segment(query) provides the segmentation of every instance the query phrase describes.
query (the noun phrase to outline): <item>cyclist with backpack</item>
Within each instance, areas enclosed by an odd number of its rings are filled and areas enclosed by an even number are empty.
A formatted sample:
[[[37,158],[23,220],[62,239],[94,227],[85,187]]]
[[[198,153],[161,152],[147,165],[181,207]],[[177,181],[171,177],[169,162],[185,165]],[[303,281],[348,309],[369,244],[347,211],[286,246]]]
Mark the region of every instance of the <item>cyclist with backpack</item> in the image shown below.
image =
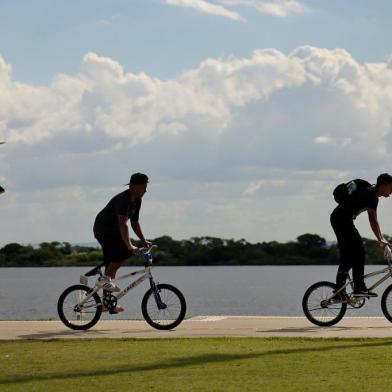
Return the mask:
[[[336,288],[337,290],[345,284],[349,270],[353,268],[354,295],[358,297],[376,297],[377,294],[368,290],[364,282],[365,251],[360,234],[354,225],[355,218],[362,212],[367,211],[371,228],[380,244],[383,248],[388,242],[384,238],[379,226],[377,215],[377,209],[379,197],[389,197],[392,192],[392,176],[386,173],[378,176],[376,185],[372,185],[368,182],[364,180],[358,179],[338,185],[333,192],[334,197],[338,205],[331,214],[331,224],[336,235],[340,254],[340,262],[336,279]]]

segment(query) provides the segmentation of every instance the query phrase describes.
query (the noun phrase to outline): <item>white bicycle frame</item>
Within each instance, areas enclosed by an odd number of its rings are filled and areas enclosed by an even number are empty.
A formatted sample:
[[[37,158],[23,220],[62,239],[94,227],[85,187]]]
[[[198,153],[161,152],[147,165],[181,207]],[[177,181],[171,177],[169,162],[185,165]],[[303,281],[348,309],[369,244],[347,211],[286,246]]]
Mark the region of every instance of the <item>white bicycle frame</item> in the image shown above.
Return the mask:
[[[364,275],[364,279],[366,279],[377,275],[384,274],[385,272],[385,276],[384,276],[373,284],[369,289],[371,291],[377,287],[390,277],[392,277],[392,263],[391,265],[392,257],[392,253],[391,249],[389,245],[386,245],[384,251],[384,257],[387,261],[388,265],[387,267],[380,270],[375,271],[371,273],[367,274]],[[347,283],[338,290],[330,299],[331,299],[338,295],[341,291],[345,290],[348,285],[350,285],[352,290],[354,290],[353,279],[350,278],[350,275],[348,275],[348,279]]]
[[[125,288],[116,295],[113,294],[118,300],[126,295],[130,291],[135,288],[148,278],[150,282],[150,286],[152,290],[159,309],[162,309],[166,307],[162,302],[158,292],[157,293],[156,285],[153,279],[151,271],[152,267],[152,257],[150,251],[154,246],[148,249],[142,247],[140,250],[145,260],[145,268],[119,277],[113,280],[113,282],[117,282],[125,279],[132,276],[143,274],[141,277],[131,283]],[[94,286],[86,296],[83,300],[79,302],[76,306],[81,307],[96,293],[102,288],[96,285]],[[88,278],[83,274],[80,278],[80,283],[84,285],[88,286]]]

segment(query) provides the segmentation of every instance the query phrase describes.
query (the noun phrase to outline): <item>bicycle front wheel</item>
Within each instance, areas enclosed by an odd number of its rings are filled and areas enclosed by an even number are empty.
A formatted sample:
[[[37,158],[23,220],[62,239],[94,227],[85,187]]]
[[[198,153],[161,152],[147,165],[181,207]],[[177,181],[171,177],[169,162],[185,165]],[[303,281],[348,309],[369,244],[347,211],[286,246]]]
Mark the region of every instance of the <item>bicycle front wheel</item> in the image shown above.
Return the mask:
[[[66,289],[59,298],[57,307],[59,316],[62,322],[68,327],[75,330],[87,330],[96,324],[100,318],[102,313],[102,307],[101,300],[98,294],[94,293],[88,300],[81,305],[79,305],[89,294],[92,290],[88,287],[83,285],[74,285]]]
[[[169,330],[174,328],[182,322],[185,316],[186,310],[186,302],[182,293],[175,287],[168,284],[158,284],[156,287],[156,291],[150,288],[146,293],[143,298],[141,307],[143,316],[147,323],[154,328],[162,330]]]
[[[386,289],[383,294],[381,301],[381,305],[382,311],[384,315],[388,321],[392,322],[392,285],[391,285],[386,288]]]
[[[303,297],[302,305],[304,313],[308,320],[314,324],[320,326],[331,326],[342,320],[347,308],[347,303],[343,302],[339,299],[332,299],[336,285],[333,283],[324,281],[316,283],[308,288]]]

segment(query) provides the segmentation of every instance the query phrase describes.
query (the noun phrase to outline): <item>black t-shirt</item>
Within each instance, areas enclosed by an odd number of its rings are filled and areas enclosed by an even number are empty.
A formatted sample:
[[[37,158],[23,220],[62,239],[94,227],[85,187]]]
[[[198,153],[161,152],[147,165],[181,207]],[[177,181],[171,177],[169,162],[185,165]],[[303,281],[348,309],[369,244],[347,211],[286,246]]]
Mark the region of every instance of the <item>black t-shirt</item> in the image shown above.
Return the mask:
[[[142,199],[140,198],[132,202],[130,198],[130,191],[126,190],[118,194],[111,199],[104,209],[100,211],[96,217],[94,225],[94,233],[107,233],[111,231],[119,229],[118,220],[118,215],[128,216],[131,222],[138,222],[139,218],[139,212],[141,207]]]
[[[361,213],[369,209],[377,210],[379,200],[374,186],[362,186],[357,182],[353,181],[347,184],[350,194],[346,202],[342,203],[342,207],[351,214],[354,219]]]

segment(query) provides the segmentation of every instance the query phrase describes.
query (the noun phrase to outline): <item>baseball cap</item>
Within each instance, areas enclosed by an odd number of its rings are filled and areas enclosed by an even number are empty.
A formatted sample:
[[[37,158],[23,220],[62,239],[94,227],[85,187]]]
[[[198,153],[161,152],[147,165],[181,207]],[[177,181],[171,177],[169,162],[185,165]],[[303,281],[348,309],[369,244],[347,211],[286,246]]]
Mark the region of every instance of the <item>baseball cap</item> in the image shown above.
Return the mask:
[[[129,183],[125,184],[126,185],[144,185],[148,183],[148,179],[149,180],[147,175],[142,173],[135,173],[131,175]]]

